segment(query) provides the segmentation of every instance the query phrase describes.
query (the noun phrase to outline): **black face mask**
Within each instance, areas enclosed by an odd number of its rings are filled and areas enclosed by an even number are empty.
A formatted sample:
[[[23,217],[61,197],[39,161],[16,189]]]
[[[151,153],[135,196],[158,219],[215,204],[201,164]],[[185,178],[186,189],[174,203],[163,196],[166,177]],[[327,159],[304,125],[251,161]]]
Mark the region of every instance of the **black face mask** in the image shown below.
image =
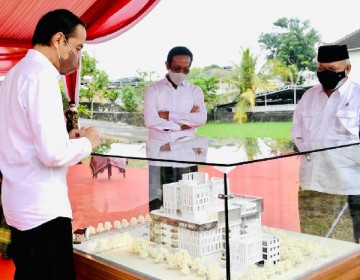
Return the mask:
[[[335,90],[341,80],[346,77],[345,70],[340,72],[334,72],[329,70],[325,70],[320,72],[318,70],[317,75],[319,81],[322,85],[325,90]]]

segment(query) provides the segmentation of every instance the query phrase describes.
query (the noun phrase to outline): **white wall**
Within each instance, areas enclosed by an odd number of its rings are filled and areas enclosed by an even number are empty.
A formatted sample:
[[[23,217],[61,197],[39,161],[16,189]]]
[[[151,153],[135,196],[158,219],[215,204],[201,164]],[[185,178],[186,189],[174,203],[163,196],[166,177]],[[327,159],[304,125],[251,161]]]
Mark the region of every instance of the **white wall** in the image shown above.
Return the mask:
[[[354,81],[360,84],[360,49],[356,50],[349,50],[349,55],[352,67],[349,77]]]

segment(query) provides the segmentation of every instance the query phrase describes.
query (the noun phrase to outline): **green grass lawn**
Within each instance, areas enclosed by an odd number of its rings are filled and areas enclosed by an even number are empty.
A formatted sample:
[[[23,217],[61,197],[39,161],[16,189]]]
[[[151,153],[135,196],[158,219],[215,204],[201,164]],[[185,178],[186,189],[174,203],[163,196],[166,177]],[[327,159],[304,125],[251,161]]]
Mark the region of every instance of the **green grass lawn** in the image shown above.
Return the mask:
[[[205,125],[198,128],[197,134],[200,136],[212,137],[239,138],[263,138],[286,139],[291,139],[290,133],[292,122],[252,122],[240,124],[238,123],[226,123],[210,122]]]
[[[299,191],[299,209],[301,224],[301,231],[312,235],[325,236],[331,227],[331,226],[341,211],[346,201],[346,195],[334,195],[309,191]],[[344,214],[330,237],[335,239],[354,242],[352,224],[349,209]]]

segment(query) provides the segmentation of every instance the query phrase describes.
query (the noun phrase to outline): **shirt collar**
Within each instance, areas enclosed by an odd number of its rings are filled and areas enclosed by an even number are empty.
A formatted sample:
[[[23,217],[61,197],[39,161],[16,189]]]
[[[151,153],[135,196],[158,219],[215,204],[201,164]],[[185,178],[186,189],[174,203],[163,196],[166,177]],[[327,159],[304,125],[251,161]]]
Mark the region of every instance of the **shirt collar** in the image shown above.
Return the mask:
[[[347,78],[343,85],[338,89],[340,96],[344,95],[348,88],[350,83],[350,79],[348,78]]]
[[[60,77],[60,74],[53,64],[50,61],[47,57],[40,52],[36,50],[32,49],[29,49],[26,56],[30,58],[31,59],[35,60],[40,63],[44,65],[44,67],[48,68],[49,70],[53,72],[53,74],[59,77]]]

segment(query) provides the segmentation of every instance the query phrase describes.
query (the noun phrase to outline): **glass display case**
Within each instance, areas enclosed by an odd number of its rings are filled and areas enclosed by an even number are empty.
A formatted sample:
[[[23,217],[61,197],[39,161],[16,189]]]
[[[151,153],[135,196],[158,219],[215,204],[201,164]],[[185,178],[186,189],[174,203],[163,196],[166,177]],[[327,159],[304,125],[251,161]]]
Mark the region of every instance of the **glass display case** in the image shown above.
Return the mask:
[[[360,148],[358,143],[339,142],[313,143],[296,143],[300,151],[294,152],[293,144],[288,141],[268,139],[213,139],[201,137],[186,137],[173,142],[120,140],[116,142],[102,144],[88,162],[101,158],[111,158],[107,162],[123,162],[121,171],[116,164],[111,174],[111,164],[95,177],[88,163],[79,164],[69,170],[69,193],[73,209],[74,254],[78,279],[287,279],[360,279],[360,245],[354,242],[352,223],[347,207],[346,195],[337,194],[331,195],[299,188],[310,189],[320,181],[338,182],[339,187],[344,184],[358,184],[357,178],[360,174]],[[336,163],[325,170],[321,169],[322,162],[331,159]],[[341,174],[349,174],[349,182],[343,183]]]

